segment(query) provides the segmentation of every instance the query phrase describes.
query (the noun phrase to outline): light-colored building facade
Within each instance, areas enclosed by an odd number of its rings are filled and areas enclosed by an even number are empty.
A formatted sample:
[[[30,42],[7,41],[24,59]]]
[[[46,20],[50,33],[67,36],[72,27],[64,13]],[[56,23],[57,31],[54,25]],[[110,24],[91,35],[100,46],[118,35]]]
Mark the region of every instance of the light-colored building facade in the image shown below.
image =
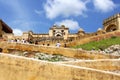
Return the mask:
[[[60,37],[66,39],[68,38],[69,32],[69,28],[68,28],[63,25],[59,27],[60,26],[54,25],[52,25],[54,26],[49,29],[49,37]]]

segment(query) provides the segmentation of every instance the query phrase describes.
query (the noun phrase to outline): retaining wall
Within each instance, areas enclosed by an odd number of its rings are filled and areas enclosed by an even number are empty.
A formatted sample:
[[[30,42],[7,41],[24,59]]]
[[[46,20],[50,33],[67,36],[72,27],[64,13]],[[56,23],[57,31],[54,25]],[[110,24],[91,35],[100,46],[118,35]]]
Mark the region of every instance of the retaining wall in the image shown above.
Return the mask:
[[[28,58],[21,57],[8,54],[0,54],[0,80],[118,80],[120,79],[120,75],[119,74],[115,74],[110,72],[107,72],[99,70],[88,68],[75,66],[71,65],[56,63],[41,61],[36,60]]]
[[[61,63],[67,64],[79,66],[92,68],[96,69],[105,70],[119,70],[120,72],[120,59],[104,59],[100,60],[87,60],[75,61],[67,62],[63,62]]]
[[[7,53],[5,52],[9,53],[8,49],[14,49],[24,51],[35,51],[51,54],[61,54],[68,57],[71,57],[83,59],[109,59],[116,58],[120,58],[120,56],[111,55],[107,55],[99,53],[93,53],[83,50],[78,49],[64,48],[60,47],[60,48],[48,46],[42,46],[31,44],[27,44],[13,43],[8,43],[4,42],[2,43],[1,41],[0,46],[0,48],[3,48],[3,52]]]
[[[104,39],[110,38],[114,36],[120,37],[120,30],[115,30],[117,31],[110,32],[103,34],[101,34],[94,36],[83,38],[74,40],[74,41],[67,43],[67,45],[68,47],[73,46],[74,46],[87,43],[94,41],[98,41]]]

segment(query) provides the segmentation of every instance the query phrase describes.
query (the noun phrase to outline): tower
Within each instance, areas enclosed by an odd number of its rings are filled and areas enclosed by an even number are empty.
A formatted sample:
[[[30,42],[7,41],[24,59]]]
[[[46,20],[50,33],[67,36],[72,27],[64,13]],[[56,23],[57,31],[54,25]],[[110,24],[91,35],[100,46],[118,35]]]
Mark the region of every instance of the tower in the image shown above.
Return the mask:
[[[55,25],[49,29],[49,36],[51,37],[55,37],[58,38],[56,37],[61,38],[67,39],[68,37],[69,32],[69,28],[68,28],[63,25],[59,26]]]
[[[103,27],[104,25],[103,29],[107,32],[115,31],[116,30],[120,30],[120,13],[116,14],[108,18],[103,21]]]

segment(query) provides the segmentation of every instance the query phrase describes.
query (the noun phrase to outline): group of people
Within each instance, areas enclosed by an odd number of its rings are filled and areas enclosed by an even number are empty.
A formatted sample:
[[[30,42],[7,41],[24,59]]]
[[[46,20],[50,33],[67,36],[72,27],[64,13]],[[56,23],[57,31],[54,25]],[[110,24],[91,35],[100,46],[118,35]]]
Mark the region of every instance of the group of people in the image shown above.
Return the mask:
[[[56,47],[60,47],[61,45],[58,41],[56,44]],[[49,42],[48,44],[45,45],[50,46]],[[44,46],[45,46],[44,42],[43,45]]]
[[[12,42],[21,43],[28,43],[28,41],[24,39],[18,39],[20,38],[16,39],[9,39],[8,42]]]
[[[21,39],[17,38],[19,39],[14,39],[8,40],[8,42],[12,42],[21,43],[32,43],[30,41],[23,39]],[[60,41],[59,43],[58,41],[56,44],[56,47],[60,47],[61,45]],[[67,47],[65,42],[64,47]],[[35,44],[38,44],[38,42],[35,42]],[[47,46],[50,46],[50,44],[47,44]],[[45,45],[44,43],[43,46]]]
[[[61,43],[59,42],[57,42],[55,46],[57,47],[61,47]],[[64,47],[67,47],[66,43],[65,42]],[[50,46],[49,42],[47,45],[48,46]],[[45,45],[43,42],[43,47]]]

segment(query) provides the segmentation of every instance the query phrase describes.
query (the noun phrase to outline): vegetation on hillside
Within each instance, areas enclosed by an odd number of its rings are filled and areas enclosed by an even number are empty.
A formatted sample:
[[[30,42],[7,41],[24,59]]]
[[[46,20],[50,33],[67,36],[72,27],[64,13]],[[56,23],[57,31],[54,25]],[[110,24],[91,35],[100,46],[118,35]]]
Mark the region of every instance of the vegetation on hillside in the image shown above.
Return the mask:
[[[98,49],[103,50],[107,48],[112,45],[119,44],[120,44],[120,37],[112,36],[112,37],[108,39],[104,39],[99,41],[95,41],[88,43],[80,45],[74,46],[74,48],[77,48],[75,49],[80,48],[81,48],[85,50],[90,50],[94,49],[95,50],[100,50]]]

